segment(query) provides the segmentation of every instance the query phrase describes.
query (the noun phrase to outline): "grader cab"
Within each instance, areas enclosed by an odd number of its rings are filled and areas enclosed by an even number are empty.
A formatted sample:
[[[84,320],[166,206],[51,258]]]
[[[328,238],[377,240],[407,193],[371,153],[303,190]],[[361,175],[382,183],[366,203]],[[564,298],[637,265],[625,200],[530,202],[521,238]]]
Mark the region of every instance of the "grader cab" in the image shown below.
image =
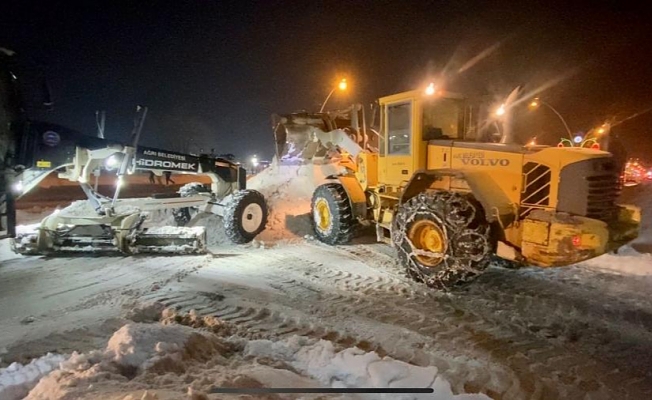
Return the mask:
[[[420,89],[385,97],[379,100],[381,120],[378,153],[362,149],[352,152],[346,148],[346,172],[317,188],[312,199],[312,214],[316,237],[327,244],[347,243],[360,223],[375,223],[378,241],[392,242],[410,277],[434,287],[447,287],[470,279],[482,272],[494,256],[520,263],[545,267],[569,265],[616,249],[637,236],[641,212],[635,207],[615,204],[619,193],[619,170],[609,153],[595,149],[525,146],[514,143],[511,128],[506,122],[502,127],[481,123],[483,110],[459,95],[443,92],[427,94]],[[332,132],[325,136],[338,136]]]

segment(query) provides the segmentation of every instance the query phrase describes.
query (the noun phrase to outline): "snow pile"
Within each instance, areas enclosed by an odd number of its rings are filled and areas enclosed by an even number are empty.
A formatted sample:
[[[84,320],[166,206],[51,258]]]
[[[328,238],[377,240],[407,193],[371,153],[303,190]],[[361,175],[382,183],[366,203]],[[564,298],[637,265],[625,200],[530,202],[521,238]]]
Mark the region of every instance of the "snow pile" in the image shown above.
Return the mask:
[[[187,227],[162,226],[160,227],[152,227],[147,230],[147,234],[152,235],[171,235],[183,239],[191,239],[201,237],[205,234],[205,227],[201,226]]]
[[[140,370],[146,370],[154,368],[163,363],[169,364],[165,367],[174,370],[182,370],[186,368],[180,362],[190,354],[201,353],[206,357],[212,356],[215,352],[215,346],[211,341],[212,337],[208,337],[199,333],[191,328],[181,325],[165,325],[167,326],[134,323],[125,325],[113,334],[107,345],[105,352],[105,359],[115,362],[118,366],[136,368]]]
[[[319,165],[315,164],[297,165],[281,165],[274,163],[270,167],[250,179],[247,183],[247,187],[261,192],[264,196],[269,208],[269,219],[267,227],[256,239],[266,241],[275,241],[285,239],[298,239],[313,233],[309,215],[311,198],[315,188],[325,182],[327,176],[339,173],[341,168],[335,163]]]
[[[421,395],[388,395],[383,398],[401,399],[433,398],[440,399],[489,399],[484,394],[471,394],[454,395],[447,380],[440,375],[436,367],[419,367],[388,357],[381,358],[376,352],[366,352],[357,348],[348,348],[337,353],[332,342],[323,340],[313,344],[305,337],[294,336],[288,340],[273,342],[266,340],[257,340],[248,342],[245,348],[245,355],[278,359],[285,361],[302,373],[307,374],[327,386],[338,387],[413,388],[433,388],[435,394]]]
[[[181,377],[188,369],[190,364],[197,362],[205,363],[212,358],[230,354],[232,348],[224,340],[213,334],[203,334],[194,329],[180,325],[170,325],[131,323],[124,326],[114,333],[103,352],[97,351],[83,354],[73,353],[69,360],[61,363],[59,369],[42,378],[25,399],[74,399],[86,396],[90,398],[101,398],[96,393],[95,385],[100,387],[99,391],[120,393],[122,398],[136,389],[140,389],[143,385],[129,383],[137,376],[145,376],[149,373],[162,376],[172,373]],[[188,386],[180,377],[179,384],[182,389]]]
[[[6,368],[0,369],[0,399],[7,400],[16,400],[24,398],[32,387],[34,387],[39,380],[53,370],[59,367],[60,363],[66,360],[66,357],[61,355],[49,353],[44,356],[33,360],[29,364],[24,365],[14,362]]]
[[[630,246],[625,246],[619,250],[617,254],[608,254],[592,259],[583,262],[578,265],[585,266],[595,270],[623,275],[648,276],[652,276],[652,254],[648,253],[640,253]]]
[[[11,382],[11,398],[5,384],[0,392],[0,399],[15,400],[27,394],[27,400],[101,399],[106,400],[145,399],[207,399],[206,393],[215,387],[255,388],[268,387],[369,387],[385,388],[432,387],[435,394],[402,396],[388,395],[383,398],[396,399],[436,398],[441,399],[486,399],[485,395],[453,395],[448,381],[441,376],[436,367],[419,367],[356,348],[337,351],[332,342],[296,336],[275,342],[267,340],[253,340],[231,335],[235,329],[233,325],[209,316],[201,317],[195,312],[180,314],[170,308],[160,312],[161,324],[128,323],[115,332],[103,350],[79,354],[75,352],[66,360],[61,356],[49,355],[32,363],[35,367],[30,370],[25,367],[12,365],[8,370],[23,371],[22,378],[3,378],[0,383]],[[147,314],[138,319],[147,320],[155,319],[161,304],[143,306],[133,315]],[[315,398],[303,395],[288,396],[273,397],[281,399]]]

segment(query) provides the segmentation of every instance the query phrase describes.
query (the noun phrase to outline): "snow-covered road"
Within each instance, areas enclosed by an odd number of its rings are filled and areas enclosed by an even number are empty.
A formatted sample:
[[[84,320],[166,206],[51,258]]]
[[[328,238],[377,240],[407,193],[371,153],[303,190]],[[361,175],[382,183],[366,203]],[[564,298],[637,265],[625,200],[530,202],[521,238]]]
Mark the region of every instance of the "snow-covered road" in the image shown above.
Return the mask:
[[[448,294],[436,293],[403,277],[390,248],[379,244],[363,244],[333,248],[312,242],[261,249],[252,247],[214,248],[211,256],[194,257],[118,258],[51,259],[19,258],[4,260],[0,276],[0,348],[6,347],[5,361],[24,360],[52,351],[89,350],[113,332],[105,325],[122,313],[122,307],[139,302],[158,301],[172,307],[214,315],[241,326],[243,334],[256,338],[281,338],[296,334],[328,339],[344,347],[354,346],[422,366],[434,365],[450,380],[456,393],[480,391],[505,398],[578,398],[590,393],[596,398],[644,398],[652,388],[648,370],[652,363],[652,302],[648,295],[652,282],[650,276],[615,273],[599,266],[617,262],[614,255],[572,268],[547,270],[527,269],[516,271],[493,268],[473,284]]]
[[[294,335],[330,340],[342,349],[356,347],[420,366],[434,366],[452,385],[454,393],[482,392],[494,398],[512,399],[589,398],[650,398],[652,394],[652,256],[642,252],[652,244],[649,214],[644,214],[643,235],[631,248],[568,268],[510,270],[493,267],[471,284],[448,293],[435,292],[406,278],[397,263],[394,251],[386,245],[370,243],[331,247],[309,240],[280,241],[273,245],[213,246],[208,256],[142,257],[26,258],[10,254],[7,242],[0,242],[0,355],[3,367],[13,361],[27,362],[48,352],[65,353],[101,348],[115,329],[124,323],[123,314],[137,304],[155,302],[184,311],[194,310],[203,315],[213,315],[237,325],[240,335],[253,339],[288,339]],[[649,202],[652,197],[647,189],[636,196]]]

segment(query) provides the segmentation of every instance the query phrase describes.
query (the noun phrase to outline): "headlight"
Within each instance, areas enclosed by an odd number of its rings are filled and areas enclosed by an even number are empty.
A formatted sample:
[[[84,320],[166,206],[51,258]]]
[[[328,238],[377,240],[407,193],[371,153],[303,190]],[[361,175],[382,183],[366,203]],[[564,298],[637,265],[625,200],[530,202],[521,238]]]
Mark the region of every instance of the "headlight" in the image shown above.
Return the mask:
[[[13,184],[12,188],[15,193],[22,194],[24,187],[22,180],[19,180]]]
[[[112,155],[106,159],[105,164],[107,168],[111,169],[117,166],[119,163],[118,157],[116,155]]]

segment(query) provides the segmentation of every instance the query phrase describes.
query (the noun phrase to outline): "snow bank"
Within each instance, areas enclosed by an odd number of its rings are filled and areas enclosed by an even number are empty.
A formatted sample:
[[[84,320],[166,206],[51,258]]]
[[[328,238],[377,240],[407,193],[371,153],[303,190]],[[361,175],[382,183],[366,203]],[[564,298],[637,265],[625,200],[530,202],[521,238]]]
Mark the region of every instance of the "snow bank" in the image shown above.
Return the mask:
[[[419,367],[356,348],[337,351],[332,342],[296,336],[275,342],[267,340],[253,340],[232,336],[226,339],[233,331],[228,323],[192,312],[178,315],[172,308],[161,312],[162,324],[128,323],[115,332],[103,350],[80,354],[75,352],[66,360],[61,356],[49,355],[26,366],[12,365],[9,369],[12,375],[0,374],[4,392],[0,391],[0,399],[15,400],[27,394],[26,400],[111,399],[175,399],[179,398],[206,399],[205,393],[215,386],[230,387],[374,387],[384,388],[433,387],[434,394],[383,397],[390,399],[487,399],[484,395],[453,395],[450,385],[438,372],[437,367]],[[147,311],[158,312],[159,305]],[[7,386],[14,390],[9,397]]]
[[[179,353],[192,334],[198,334],[190,328],[180,325],[171,325],[163,327],[158,325],[137,324],[127,324],[114,333],[107,345],[105,354],[109,360],[123,366],[145,369],[160,357],[168,353]]]
[[[36,385],[39,380],[53,370],[59,367],[60,363],[66,360],[66,356],[49,353],[44,356],[33,360],[29,364],[24,365],[14,362],[6,368],[0,369],[0,399],[5,400],[16,400],[23,399],[28,393],[30,389]]]
[[[366,352],[357,348],[350,348],[337,352],[332,342],[323,340],[313,344],[306,338],[294,336],[287,340],[274,342],[267,340],[257,340],[248,342],[245,347],[245,355],[266,357],[283,360],[299,371],[313,377],[323,384],[335,387],[362,387],[391,388],[430,387],[434,389],[434,394],[422,395],[388,395],[383,398],[402,399],[434,398],[438,399],[489,399],[483,394],[470,394],[454,395],[447,380],[440,375],[436,367],[419,367],[388,357],[381,358],[376,352]]]
[[[230,346],[217,336],[212,334],[202,333],[187,326],[177,325],[130,323],[117,330],[110,339],[104,351],[95,351],[83,354],[73,353],[70,359],[60,364],[60,368],[41,379],[25,399],[38,400],[50,399],[105,398],[98,394],[94,385],[103,385],[103,389],[98,391],[118,393],[123,397],[134,390],[134,385],[130,385],[130,380],[137,376],[142,376],[149,372],[164,376],[169,373],[181,376],[187,371],[189,365],[194,362],[204,363],[211,359],[230,352]],[[180,390],[189,386],[180,378]],[[114,395],[106,398],[116,398]]]
[[[312,233],[312,229],[309,214],[312,195],[316,187],[325,182],[327,176],[340,172],[341,167],[333,163],[319,165],[315,164],[297,165],[281,165],[274,163],[270,167],[250,179],[247,183],[247,187],[262,192],[267,202],[270,213],[267,228],[256,238],[265,241],[274,241],[286,239],[299,239]]]
[[[625,246],[619,250],[618,254],[608,254],[580,263],[579,265],[603,272],[607,272],[624,275],[647,276],[652,276],[652,254],[646,253],[640,253],[630,246]]]

